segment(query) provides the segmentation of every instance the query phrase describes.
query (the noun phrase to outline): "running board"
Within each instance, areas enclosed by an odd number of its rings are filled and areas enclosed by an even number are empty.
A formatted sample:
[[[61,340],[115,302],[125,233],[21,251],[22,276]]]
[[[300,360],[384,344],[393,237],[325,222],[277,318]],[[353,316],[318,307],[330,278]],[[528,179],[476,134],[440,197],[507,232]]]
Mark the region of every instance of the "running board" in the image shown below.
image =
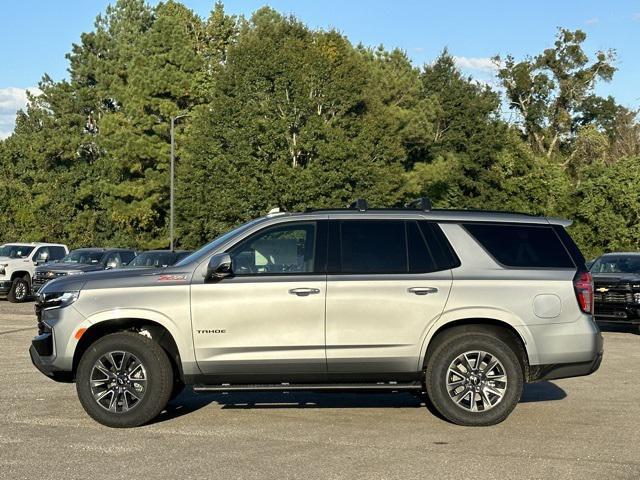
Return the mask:
[[[421,390],[423,387],[420,382],[385,382],[381,383],[317,384],[291,384],[287,383],[273,384],[243,384],[193,385],[193,391],[197,393],[216,392],[260,391],[282,391],[286,392],[295,391],[400,391]]]

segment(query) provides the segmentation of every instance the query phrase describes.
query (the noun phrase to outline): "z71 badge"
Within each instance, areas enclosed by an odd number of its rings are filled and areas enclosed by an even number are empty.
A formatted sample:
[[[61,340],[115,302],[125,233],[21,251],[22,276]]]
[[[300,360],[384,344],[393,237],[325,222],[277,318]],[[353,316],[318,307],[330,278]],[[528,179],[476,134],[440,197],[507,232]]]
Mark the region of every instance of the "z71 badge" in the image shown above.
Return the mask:
[[[179,274],[165,274],[158,276],[158,281],[178,281],[185,280],[187,279],[187,275]]]

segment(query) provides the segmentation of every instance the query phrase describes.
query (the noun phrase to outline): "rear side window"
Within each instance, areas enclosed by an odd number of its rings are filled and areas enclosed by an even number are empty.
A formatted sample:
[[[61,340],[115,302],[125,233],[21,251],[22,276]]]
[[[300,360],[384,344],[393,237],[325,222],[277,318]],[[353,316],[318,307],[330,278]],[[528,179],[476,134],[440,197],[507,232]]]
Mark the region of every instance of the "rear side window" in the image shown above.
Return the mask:
[[[404,221],[342,221],[340,225],[341,273],[406,273],[408,269],[408,264]]]
[[[465,229],[500,263],[506,266],[524,268],[575,268],[575,264],[558,236],[551,226],[518,225],[502,224],[464,224]]]
[[[331,231],[329,273],[360,274],[382,274],[425,273],[448,269],[457,266],[457,258],[453,259],[447,244],[442,244],[440,239],[433,231],[434,226],[441,236],[442,234],[437,226],[410,220],[347,220],[343,221],[331,221]]]

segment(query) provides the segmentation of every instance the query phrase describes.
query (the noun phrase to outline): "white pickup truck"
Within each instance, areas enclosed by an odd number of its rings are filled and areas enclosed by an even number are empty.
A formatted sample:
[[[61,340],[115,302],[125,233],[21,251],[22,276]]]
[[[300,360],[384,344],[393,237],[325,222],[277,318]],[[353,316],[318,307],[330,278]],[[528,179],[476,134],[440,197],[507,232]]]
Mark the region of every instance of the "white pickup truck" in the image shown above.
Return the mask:
[[[31,282],[36,266],[51,261],[62,259],[69,251],[66,245],[46,243],[17,243],[3,244],[0,248],[0,296],[6,295],[9,302],[23,302],[28,298],[31,292]]]

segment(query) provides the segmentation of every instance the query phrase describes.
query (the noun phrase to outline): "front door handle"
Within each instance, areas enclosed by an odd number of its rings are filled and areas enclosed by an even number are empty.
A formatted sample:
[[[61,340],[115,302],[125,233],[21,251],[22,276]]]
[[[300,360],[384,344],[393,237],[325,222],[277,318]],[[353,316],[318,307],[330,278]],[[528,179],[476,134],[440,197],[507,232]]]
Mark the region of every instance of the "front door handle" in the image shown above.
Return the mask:
[[[311,294],[316,294],[320,293],[320,290],[316,288],[295,288],[289,290],[289,293],[294,295],[301,296],[307,296]]]
[[[409,293],[413,293],[417,295],[425,295],[429,294],[436,293],[438,292],[438,288],[432,287],[412,287],[407,290]]]

